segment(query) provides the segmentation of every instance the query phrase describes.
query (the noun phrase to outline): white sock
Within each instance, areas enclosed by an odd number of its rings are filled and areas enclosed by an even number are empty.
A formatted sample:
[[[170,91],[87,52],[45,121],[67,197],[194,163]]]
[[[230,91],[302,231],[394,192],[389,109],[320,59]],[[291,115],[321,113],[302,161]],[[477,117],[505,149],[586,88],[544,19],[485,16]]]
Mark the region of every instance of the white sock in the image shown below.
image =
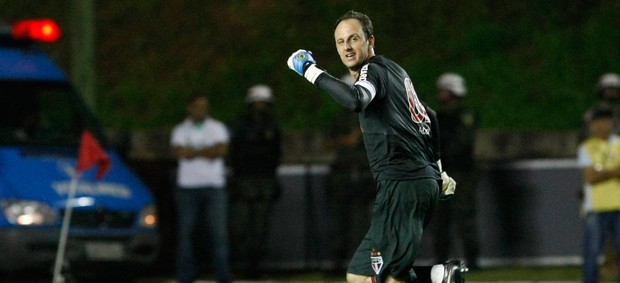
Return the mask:
[[[442,283],[444,278],[445,272],[445,268],[443,264],[440,264],[432,266],[431,273],[431,282],[434,283]]]

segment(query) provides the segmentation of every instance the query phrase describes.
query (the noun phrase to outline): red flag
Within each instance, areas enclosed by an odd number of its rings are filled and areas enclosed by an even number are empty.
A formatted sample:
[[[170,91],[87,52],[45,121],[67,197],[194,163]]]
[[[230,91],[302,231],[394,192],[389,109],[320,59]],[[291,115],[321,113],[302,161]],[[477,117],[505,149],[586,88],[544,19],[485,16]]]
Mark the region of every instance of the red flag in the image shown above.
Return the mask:
[[[85,130],[82,135],[81,142],[79,150],[76,170],[80,173],[94,165],[98,166],[96,178],[101,180],[107,172],[111,166],[111,162],[109,157],[105,151],[102,148],[99,143],[89,131]]]

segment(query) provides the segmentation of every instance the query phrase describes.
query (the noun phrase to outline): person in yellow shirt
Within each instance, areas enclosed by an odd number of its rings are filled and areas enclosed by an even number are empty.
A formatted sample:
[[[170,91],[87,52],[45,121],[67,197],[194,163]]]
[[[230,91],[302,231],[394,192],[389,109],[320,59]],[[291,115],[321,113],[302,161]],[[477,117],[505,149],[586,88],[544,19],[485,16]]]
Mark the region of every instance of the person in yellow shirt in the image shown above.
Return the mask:
[[[585,184],[582,210],[584,214],[583,271],[583,283],[589,283],[599,282],[598,258],[601,253],[607,235],[611,235],[616,247],[620,247],[620,144],[618,135],[613,133],[614,123],[614,114],[611,108],[602,107],[594,110],[589,123],[590,135],[579,147],[577,157],[578,166],[582,169]]]

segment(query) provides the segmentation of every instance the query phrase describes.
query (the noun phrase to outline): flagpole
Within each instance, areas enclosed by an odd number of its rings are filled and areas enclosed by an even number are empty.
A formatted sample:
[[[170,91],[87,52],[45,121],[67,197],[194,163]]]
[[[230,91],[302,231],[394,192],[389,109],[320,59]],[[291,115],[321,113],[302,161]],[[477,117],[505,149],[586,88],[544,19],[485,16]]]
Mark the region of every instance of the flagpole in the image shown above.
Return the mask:
[[[62,273],[62,269],[64,261],[64,256],[66,248],[66,245],[71,218],[73,205],[73,200],[75,196],[80,173],[76,170],[73,174],[70,184],[65,207],[65,213],[63,219],[60,235],[58,247],[56,255],[53,277],[53,283],[64,283],[65,281],[64,275]]]
[[[84,130],[80,142],[80,146],[78,150],[78,154],[76,168],[72,175],[67,197],[65,208],[65,212],[62,224],[57,252],[55,261],[53,277],[53,283],[64,283],[65,279],[62,272],[64,261],[66,246],[72,213],[73,203],[77,189],[79,178],[82,172],[94,165],[98,165],[96,179],[101,179],[110,168],[111,164],[109,157],[98,142],[88,130]]]

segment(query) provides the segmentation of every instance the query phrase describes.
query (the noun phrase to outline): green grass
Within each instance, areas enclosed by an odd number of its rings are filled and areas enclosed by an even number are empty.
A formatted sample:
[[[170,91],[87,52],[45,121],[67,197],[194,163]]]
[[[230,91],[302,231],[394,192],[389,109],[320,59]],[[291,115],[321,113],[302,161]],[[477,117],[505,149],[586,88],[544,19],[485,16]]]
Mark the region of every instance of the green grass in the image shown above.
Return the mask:
[[[487,268],[468,272],[465,277],[466,282],[551,282],[581,282],[581,268],[577,266],[572,267],[515,267]],[[260,280],[253,281],[240,280],[247,282],[311,282],[340,283],[345,282],[345,275],[335,275],[317,271],[293,271],[289,272],[280,271],[276,272],[263,274]],[[601,282],[615,282],[615,272],[612,266],[604,266],[601,270]],[[140,283],[167,283],[175,281],[173,276],[163,276],[165,277],[147,278],[137,281]],[[201,278],[203,282],[214,282],[213,274],[209,274]]]
[[[520,267],[512,268],[508,267],[494,268],[487,268],[468,272],[466,275],[466,282],[498,282],[503,281],[507,282],[514,281],[541,282],[541,281],[564,282],[581,282],[581,268],[577,266],[572,267]],[[269,276],[265,279],[269,281],[286,282],[345,282],[345,277],[336,275],[326,275],[320,272],[299,272],[301,273],[280,274]],[[613,272],[605,271],[601,270],[601,281],[615,281]]]
[[[473,271],[469,272],[466,276],[466,281],[546,281],[581,281],[581,271],[580,267],[542,267],[520,268],[513,268],[503,267],[501,268],[492,268]]]

